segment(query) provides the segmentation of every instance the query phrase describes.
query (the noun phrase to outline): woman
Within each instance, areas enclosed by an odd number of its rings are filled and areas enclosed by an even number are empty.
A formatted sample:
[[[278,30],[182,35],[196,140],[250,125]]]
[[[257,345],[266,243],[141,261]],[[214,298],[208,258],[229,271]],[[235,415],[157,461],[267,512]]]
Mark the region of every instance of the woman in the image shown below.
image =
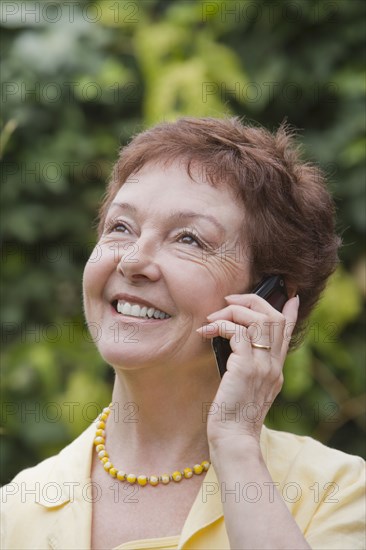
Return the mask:
[[[363,460],[327,448],[309,438],[267,430],[262,423],[283,382],[282,369],[288,349],[298,342],[302,327],[337,262],[338,237],[334,233],[333,206],[318,169],[300,161],[291,137],[282,126],[276,134],[243,125],[238,119],[186,119],[159,125],[135,137],[119,156],[100,215],[99,242],[85,269],[83,282],[85,316],[101,356],[116,370],[112,402],[91,427],[57,456],[21,473],[3,490],[4,514],[4,548],[87,548],[102,549],[162,548],[219,549],[230,548],[363,548]],[[262,298],[250,292],[262,278],[274,274],[283,274],[289,297],[281,314]],[[222,381],[218,375],[210,341],[217,336],[230,340],[231,352]]]

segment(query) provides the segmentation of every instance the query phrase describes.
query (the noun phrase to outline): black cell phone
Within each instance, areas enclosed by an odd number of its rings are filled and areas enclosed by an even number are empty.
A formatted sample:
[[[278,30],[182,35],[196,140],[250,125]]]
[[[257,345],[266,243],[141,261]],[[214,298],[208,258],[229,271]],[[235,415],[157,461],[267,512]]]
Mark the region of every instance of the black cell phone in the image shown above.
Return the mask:
[[[261,281],[251,292],[260,296],[266,300],[276,309],[281,312],[288,298],[287,290],[283,276],[279,275],[273,275],[275,276],[270,276]],[[215,354],[216,362],[219,373],[222,379],[225,372],[228,359],[232,352],[229,340],[219,336],[212,339],[212,347]]]

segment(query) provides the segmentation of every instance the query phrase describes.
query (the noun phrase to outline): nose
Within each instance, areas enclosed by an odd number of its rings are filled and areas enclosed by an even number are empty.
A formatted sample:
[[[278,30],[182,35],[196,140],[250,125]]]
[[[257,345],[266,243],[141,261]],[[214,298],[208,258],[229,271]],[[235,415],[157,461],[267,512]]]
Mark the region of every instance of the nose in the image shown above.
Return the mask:
[[[117,266],[117,271],[127,279],[134,283],[147,280],[156,281],[160,278],[161,274],[160,268],[157,259],[157,252],[156,247],[152,241],[142,237],[137,240],[125,243],[119,245],[119,256]]]

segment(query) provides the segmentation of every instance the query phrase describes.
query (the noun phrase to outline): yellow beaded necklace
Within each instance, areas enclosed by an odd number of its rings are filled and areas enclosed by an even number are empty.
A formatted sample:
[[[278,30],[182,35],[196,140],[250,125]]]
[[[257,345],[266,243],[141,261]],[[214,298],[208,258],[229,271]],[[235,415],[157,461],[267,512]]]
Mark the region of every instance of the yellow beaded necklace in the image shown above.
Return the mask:
[[[111,461],[105,446],[105,440],[106,436],[105,432],[106,422],[111,411],[112,402],[108,407],[104,408],[102,412],[98,417],[96,435],[94,442],[98,456],[106,472],[111,476],[121,481],[126,481],[131,484],[137,483],[141,486],[151,485],[156,486],[160,483],[166,485],[171,481],[180,482],[183,478],[190,479],[194,474],[199,475],[203,472],[209,470],[210,462],[206,460],[199,464],[195,464],[192,468],[186,466],[182,471],[176,470],[171,474],[153,475],[149,476],[143,475],[136,475],[132,473],[128,474],[125,472],[114,467]]]

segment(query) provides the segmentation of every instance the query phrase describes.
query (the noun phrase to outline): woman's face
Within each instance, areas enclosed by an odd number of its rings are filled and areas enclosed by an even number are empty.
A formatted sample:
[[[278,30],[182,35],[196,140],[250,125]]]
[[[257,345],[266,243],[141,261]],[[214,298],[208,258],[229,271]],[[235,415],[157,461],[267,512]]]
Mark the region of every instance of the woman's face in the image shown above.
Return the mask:
[[[224,295],[246,291],[249,284],[249,261],[242,252],[245,248],[241,238],[244,215],[243,208],[226,187],[216,188],[195,176],[196,181],[191,180],[183,167],[176,165],[166,168],[147,164],[138,174],[129,178],[116,195],[107,214],[104,232],[86,265],[83,280],[85,314],[92,335],[101,355],[111,365],[128,369],[167,364],[186,364],[192,366],[214,360],[210,344],[195,332],[205,323],[207,315],[225,306]]]

